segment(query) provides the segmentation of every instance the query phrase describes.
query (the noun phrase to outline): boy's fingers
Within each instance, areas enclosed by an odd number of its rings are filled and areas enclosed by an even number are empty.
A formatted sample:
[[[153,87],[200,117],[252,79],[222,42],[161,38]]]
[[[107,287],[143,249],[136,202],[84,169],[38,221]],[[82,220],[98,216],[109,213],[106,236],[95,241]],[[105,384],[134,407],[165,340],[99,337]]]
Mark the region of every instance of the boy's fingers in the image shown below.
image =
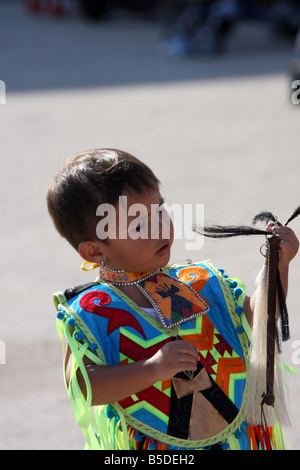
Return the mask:
[[[188,355],[192,357],[197,361],[199,360],[199,354],[200,354],[197,348],[192,344],[185,341],[179,341],[177,342],[181,344],[178,345],[178,353],[182,354],[183,355]]]
[[[296,241],[297,239],[297,238],[293,230],[288,227],[287,227],[282,226],[275,229],[275,233],[279,236],[280,239],[283,239],[292,241]]]
[[[297,253],[299,248],[299,241],[294,232],[291,228],[283,226],[282,226],[275,228],[275,233],[277,234],[280,239],[279,247],[278,247],[281,252],[281,250],[285,251],[290,252],[290,257],[294,257]]]
[[[187,370],[195,371],[197,369],[197,365],[196,363],[192,364],[187,362],[186,363],[182,363],[180,364],[181,368],[181,371],[189,371]]]

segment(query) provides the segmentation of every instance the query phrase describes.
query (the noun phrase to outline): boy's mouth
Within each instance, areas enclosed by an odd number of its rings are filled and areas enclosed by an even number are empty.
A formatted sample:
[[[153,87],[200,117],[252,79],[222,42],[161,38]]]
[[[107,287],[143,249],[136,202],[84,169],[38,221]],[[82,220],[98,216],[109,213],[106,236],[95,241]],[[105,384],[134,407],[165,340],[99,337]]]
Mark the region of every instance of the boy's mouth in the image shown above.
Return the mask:
[[[160,256],[164,255],[170,251],[171,246],[169,242],[165,243],[156,253],[158,255],[162,255]]]

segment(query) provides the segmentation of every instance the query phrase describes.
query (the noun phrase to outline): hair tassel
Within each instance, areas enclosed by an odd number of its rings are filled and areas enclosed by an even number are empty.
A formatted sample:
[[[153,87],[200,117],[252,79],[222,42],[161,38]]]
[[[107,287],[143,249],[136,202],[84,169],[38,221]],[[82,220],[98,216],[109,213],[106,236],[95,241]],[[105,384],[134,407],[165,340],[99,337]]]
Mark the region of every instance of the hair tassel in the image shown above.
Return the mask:
[[[274,406],[264,407],[264,399],[267,387],[267,349],[268,293],[269,288],[268,269],[269,244],[267,236],[270,236],[270,230],[261,230],[254,227],[244,226],[227,226],[213,225],[204,227],[194,226],[195,232],[210,238],[227,238],[237,236],[265,235],[267,239],[267,251],[265,255],[265,262],[256,279],[256,295],[253,315],[252,338],[248,353],[247,401],[246,418],[253,425],[271,426],[274,422],[274,411],[280,423],[284,425],[290,424],[287,409],[283,384],[281,377],[281,367],[278,357],[281,349],[280,342],[290,339],[288,314],[278,269],[276,274],[277,280],[277,293],[280,312],[281,330],[280,336],[276,327],[275,335],[276,343],[274,365],[274,391],[275,401]],[[254,225],[259,222],[279,224],[276,216],[267,210],[256,215],[253,220]],[[300,205],[287,221],[285,227],[300,214]]]

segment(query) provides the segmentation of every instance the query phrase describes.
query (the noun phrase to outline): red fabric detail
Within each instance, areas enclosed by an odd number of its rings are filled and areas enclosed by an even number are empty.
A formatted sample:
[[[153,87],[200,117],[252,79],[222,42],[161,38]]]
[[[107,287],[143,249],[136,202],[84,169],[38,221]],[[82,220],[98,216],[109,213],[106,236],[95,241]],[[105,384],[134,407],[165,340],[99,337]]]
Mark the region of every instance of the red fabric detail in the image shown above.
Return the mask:
[[[169,416],[170,406],[170,398],[164,393],[160,391],[155,387],[151,386],[136,394],[136,396],[138,399],[137,401],[130,397],[124,399],[119,402],[122,407],[126,409],[134,404],[140,403],[143,401],[145,401],[168,416]]]
[[[253,426],[255,431],[256,436],[260,444],[262,450],[264,450],[264,443],[262,434],[261,430],[261,426]]]
[[[136,361],[152,357],[157,351],[161,349],[164,345],[173,339],[169,337],[162,341],[147,348],[140,345],[130,339],[124,335],[120,333],[120,352],[131,360]]]
[[[214,345],[214,346],[220,355],[223,357],[223,356],[226,351],[228,352],[230,356],[232,356],[233,350],[220,334],[216,334],[215,336],[219,341],[220,342]]]
[[[272,450],[272,446],[268,429],[264,426],[262,427],[263,437],[264,435],[265,449],[268,450]]]
[[[110,295],[107,293],[102,291],[98,291],[97,299],[101,305],[108,305],[110,304],[112,300]]]
[[[117,308],[112,308],[105,306],[100,305],[104,301],[104,305],[108,305],[111,300],[110,296],[102,291],[97,290],[93,290],[83,295],[80,300],[80,306],[86,311],[97,315],[109,319],[107,329],[107,333],[108,337],[113,331],[123,326],[129,326],[133,328],[139,332],[146,339],[145,333],[144,333],[140,324],[132,314],[125,310]]]
[[[205,359],[201,352],[200,353],[200,358],[199,360],[202,365],[203,366],[204,366],[207,372],[211,375],[216,375],[216,373],[212,368],[213,365],[217,364],[216,360],[214,358],[210,352],[209,350],[208,352]]]
[[[151,386],[136,394],[138,401],[134,401],[130,396],[119,402],[124,409],[133,405],[133,404],[145,401],[153,406],[165,414],[169,416],[170,404],[170,398],[164,393],[155,387]],[[145,359],[151,357],[167,343],[173,340],[172,338],[168,338],[154,345],[148,347],[144,347],[136,343],[122,334],[120,334],[120,353],[134,361]]]
[[[253,426],[254,430],[255,430],[255,434],[260,444],[261,448],[261,450],[273,450],[273,448],[271,440],[271,428],[266,428],[265,426],[259,425],[261,426]]]

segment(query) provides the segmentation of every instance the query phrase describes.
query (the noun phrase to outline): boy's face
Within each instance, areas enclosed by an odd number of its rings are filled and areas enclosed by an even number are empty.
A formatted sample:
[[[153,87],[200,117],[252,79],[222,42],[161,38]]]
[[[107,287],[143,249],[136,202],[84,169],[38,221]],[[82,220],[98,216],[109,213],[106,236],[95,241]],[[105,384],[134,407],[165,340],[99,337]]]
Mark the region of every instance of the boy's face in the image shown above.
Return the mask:
[[[173,225],[168,213],[164,209],[162,205],[164,201],[160,193],[159,189],[149,191],[146,195],[129,195],[125,194],[120,197],[116,210],[116,230],[115,237],[109,237],[103,245],[103,259],[107,268],[138,272],[149,272],[163,267],[168,264],[170,257],[170,250],[173,242],[174,234]]]

